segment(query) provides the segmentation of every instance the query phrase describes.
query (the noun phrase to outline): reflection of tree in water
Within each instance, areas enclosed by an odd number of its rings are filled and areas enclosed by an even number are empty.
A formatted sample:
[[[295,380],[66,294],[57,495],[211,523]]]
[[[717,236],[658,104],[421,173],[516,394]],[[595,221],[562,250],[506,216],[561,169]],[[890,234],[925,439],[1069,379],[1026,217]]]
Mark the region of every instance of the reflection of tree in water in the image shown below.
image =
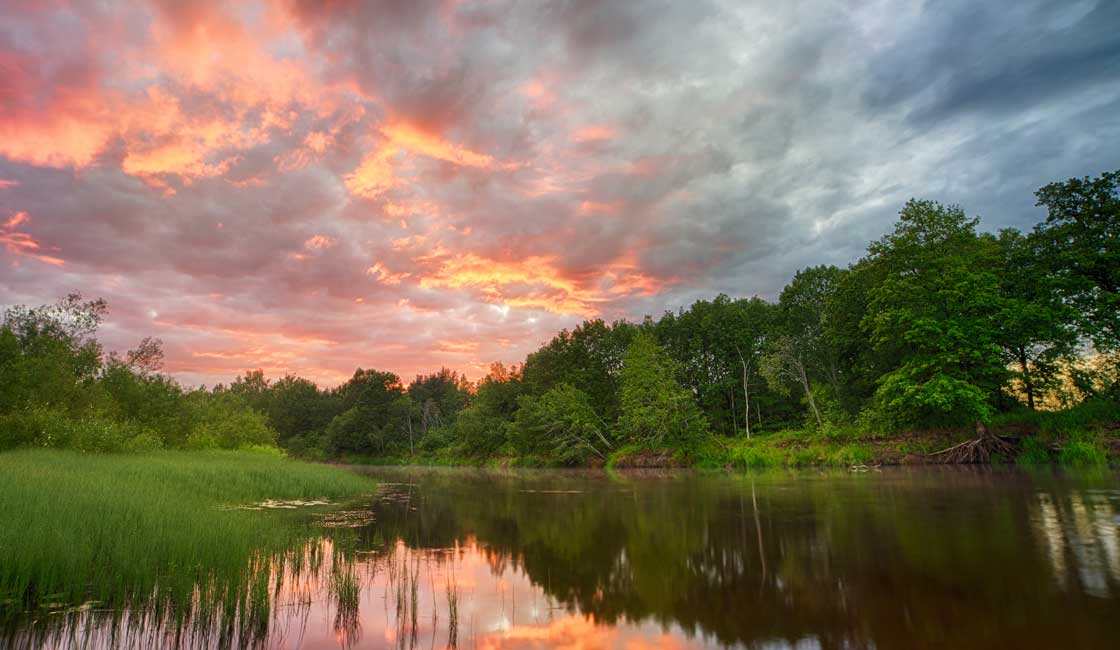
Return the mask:
[[[1084,496],[1056,479],[955,469],[812,479],[683,476],[634,484],[577,474],[521,477],[429,471],[420,475],[415,511],[389,507],[377,513],[382,532],[417,546],[447,546],[470,537],[525,571],[532,581],[570,610],[583,612],[604,623],[652,620],[727,644],[814,639],[823,647],[958,647],[1004,645],[1016,640],[1027,646],[1065,645],[1072,630],[1088,645],[1111,643],[1105,622],[1118,614],[1115,566],[1120,565],[1115,519],[1115,495],[1086,505]],[[1044,508],[1034,494],[1043,484],[1066,496],[1058,529],[1076,538],[1062,542],[1064,565],[1054,564],[1035,532]],[[1057,589],[1072,574],[1062,566],[1075,568],[1077,584]]]
[[[1033,522],[1038,535],[1044,542],[1053,571],[1060,588],[1067,591],[1082,592],[1098,598],[1115,598],[1120,595],[1120,517],[1116,502],[1116,492],[1095,491],[1067,494],[1040,491],[1037,495],[1038,507]]]

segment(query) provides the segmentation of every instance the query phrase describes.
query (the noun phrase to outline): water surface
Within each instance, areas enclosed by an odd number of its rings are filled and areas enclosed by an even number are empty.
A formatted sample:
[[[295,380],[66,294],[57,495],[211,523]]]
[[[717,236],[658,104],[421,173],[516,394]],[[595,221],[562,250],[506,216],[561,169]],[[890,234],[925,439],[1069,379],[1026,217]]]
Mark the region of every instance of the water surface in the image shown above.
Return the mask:
[[[1115,475],[1087,477],[957,468],[896,469],[882,472],[737,475],[686,472],[608,473],[363,468],[383,482],[378,495],[326,520],[330,526],[271,566],[258,595],[202,626],[189,624],[190,614],[135,612],[98,615],[95,610],[59,614],[55,622],[30,624],[16,645],[115,647],[212,646],[286,648],[545,648],[643,650],[649,648],[1113,648],[1120,628],[1120,483]]]

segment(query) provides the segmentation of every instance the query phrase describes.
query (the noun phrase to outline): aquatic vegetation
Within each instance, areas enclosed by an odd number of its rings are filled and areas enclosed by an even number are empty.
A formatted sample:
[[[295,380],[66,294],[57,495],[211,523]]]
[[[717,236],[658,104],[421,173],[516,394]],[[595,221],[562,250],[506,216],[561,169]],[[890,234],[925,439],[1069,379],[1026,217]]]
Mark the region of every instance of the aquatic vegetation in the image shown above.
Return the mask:
[[[268,581],[284,558],[280,554],[320,531],[307,528],[311,513],[325,505],[253,510],[268,499],[317,503],[345,499],[374,490],[374,482],[347,471],[246,452],[163,452],[122,455],[91,455],[59,450],[22,450],[0,454],[0,511],[5,519],[0,529],[0,623],[29,611],[50,611],[96,602],[98,609],[122,610],[138,604],[175,622],[191,612],[196,619],[201,609],[230,621],[248,621],[248,613],[267,606]]]

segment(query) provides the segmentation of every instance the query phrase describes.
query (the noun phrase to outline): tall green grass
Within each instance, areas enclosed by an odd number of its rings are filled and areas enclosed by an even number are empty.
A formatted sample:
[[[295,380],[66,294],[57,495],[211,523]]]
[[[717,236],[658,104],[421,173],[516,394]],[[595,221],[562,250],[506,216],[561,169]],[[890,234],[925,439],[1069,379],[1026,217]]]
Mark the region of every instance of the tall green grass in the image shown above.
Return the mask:
[[[230,508],[272,500],[347,499],[374,490],[370,479],[340,469],[297,462],[259,452],[161,452],[120,455],[98,455],[59,450],[20,450],[0,454],[0,624],[34,612],[86,604],[100,610],[140,609],[168,613],[192,611],[232,621],[241,611],[255,603],[268,607],[259,597],[282,554],[303,544],[319,531],[309,527],[309,510],[257,510]]]

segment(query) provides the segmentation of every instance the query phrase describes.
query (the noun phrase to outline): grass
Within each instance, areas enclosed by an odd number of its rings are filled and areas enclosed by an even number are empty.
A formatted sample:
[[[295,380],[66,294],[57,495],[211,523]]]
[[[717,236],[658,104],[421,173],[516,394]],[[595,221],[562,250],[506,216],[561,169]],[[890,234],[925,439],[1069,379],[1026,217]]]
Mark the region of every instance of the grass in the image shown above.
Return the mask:
[[[1073,467],[1102,467],[1108,464],[1108,458],[1098,441],[1089,435],[1078,435],[1066,442],[1059,453],[1058,460],[1063,465]]]
[[[59,450],[19,450],[0,454],[0,622],[30,611],[62,608],[93,602],[101,609],[124,609],[132,606],[197,607],[199,601],[229,612],[230,602],[251,602],[267,581],[273,555],[308,537],[307,511],[275,511],[226,508],[267,500],[342,499],[373,491],[370,479],[339,469],[293,461],[260,452],[158,452],[142,454],[102,455]]]

